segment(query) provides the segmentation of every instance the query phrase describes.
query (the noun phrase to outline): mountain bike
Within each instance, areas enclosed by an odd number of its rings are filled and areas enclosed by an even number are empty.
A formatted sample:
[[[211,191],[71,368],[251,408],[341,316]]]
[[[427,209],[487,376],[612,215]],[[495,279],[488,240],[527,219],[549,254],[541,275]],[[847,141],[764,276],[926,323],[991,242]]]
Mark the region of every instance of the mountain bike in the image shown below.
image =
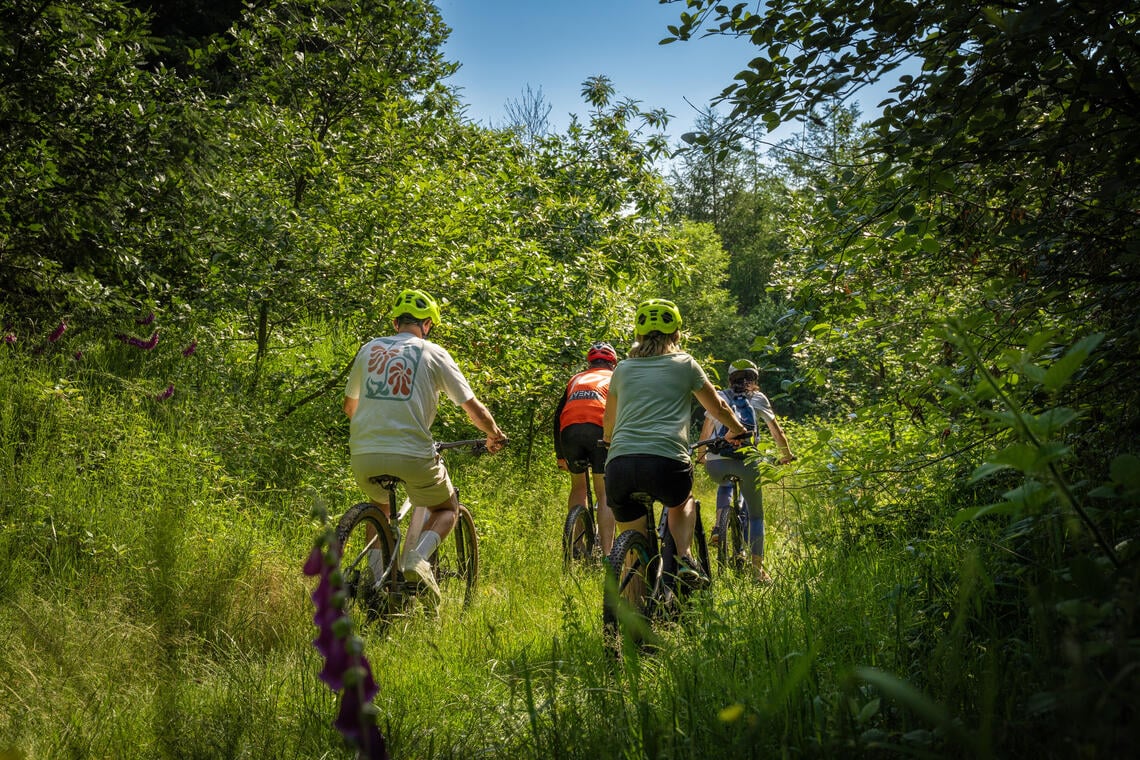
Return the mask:
[[[668,529],[668,507],[663,505],[656,529],[644,534],[633,529],[622,532],[616,539],[612,550],[606,560],[606,577],[603,606],[603,629],[608,642],[617,646],[620,642],[620,630],[623,626],[631,639],[643,644],[654,620],[671,619],[680,611],[682,602],[699,587],[684,581],[677,575],[678,559],[674,540]],[[697,560],[706,574],[709,568],[707,544],[700,512],[700,502],[694,499],[696,519],[693,541]],[[634,492],[630,497],[644,505],[649,523],[653,524],[655,502],[649,494]]]
[[[748,508],[741,495],[739,477],[729,475],[728,480],[733,488],[729,509],[725,517],[724,524],[718,526],[720,539],[717,548],[717,567],[721,573],[733,571],[741,574],[751,569],[751,561],[747,550],[749,535],[749,515]]]
[[[717,564],[721,573],[732,572],[743,574],[754,574],[751,555],[752,527],[750,508],[741,494],[741,480],[736,476],[731,474],[726,477],[732,488],[730,504],[723,524],[713,527],[719,538],[717,545]],[[779,464],[774,457],[767,455],[749,455],[748,462],[753,466],[760,468],[761,483],[778,483],[779,477],[772,475],[773,468]],[[692,448],[707,447],[710,452],[723,455],[738,449],[722,436],[697,442]]]
[[[568,569],[575,563],[592,558],[600,540],[597,518],[597,502],[593,499],[592,486],[592,474],[587,460],[573,462],[575,467],[584,468],[586,479],[586,504],[576,504],[569,510],[564,526],[562,540],[564,570]]]
[[[388,492],[387,513],[381,505],[371,502],[358,503],[345,512],[338,522],[336,536],[341,558],[347,610],[360,610],[364,619],[384,618],[404,611],[417,593],[417,583],[405,578],[402,569],[406,556],[413,543],[401,533],[400,524],[413,509],[408,498],[398,507],[397,490],[404,481],[391,475],[379,474],[368,479]],[[478,538],[470,511],[460,502],[455,528],[431,556],[429,561],[441,593],[440,603],[459,602],[465,607],[471,602],[477,582],[479,558]],[[485,438],[433,444],[437,452],[449,449],[467,448],[477,455],[486,452]],[[417,508],[409,521],[409,536],[415,538],[428,518],[428,510]]]
[[[730,571],[745,572],[751,568],[751,561],[747,551],[748,544],[749,518],[748,508],[741,495],[740,479],[734,475],[729,475],[728,480],[732,487],[732,494],[729,509],[724,519],[724,524],[716,524],[714,530],[719,538],[716,548],[718,570],[722,573]],[[707,447],[711,453],[721,454],[732,451],[736,448],[722,436],[700,441],[693,445],[692,449]]]

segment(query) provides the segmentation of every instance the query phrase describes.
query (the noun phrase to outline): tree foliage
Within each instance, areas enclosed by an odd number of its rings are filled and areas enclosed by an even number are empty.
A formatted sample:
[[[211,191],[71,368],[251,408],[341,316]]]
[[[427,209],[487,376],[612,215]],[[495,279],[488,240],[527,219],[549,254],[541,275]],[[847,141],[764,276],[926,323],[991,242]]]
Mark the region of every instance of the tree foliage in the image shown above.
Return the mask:
[[[38,324],[71,314],[105,315],[110,308],[133,309],[168,292],[188,253],[186,239],[173,221],[186,203],[184,177],[196,157],[200,130],[195,92],[165,68],[148,70],[142,65],[150,46],[145,17],[111,0],[85,0],[65,3],[0,2],[0,277],[5,283],[2,302],[10,317]]]
[[[777,0],[759,9],[692,0],[671,32],[671,41],[707,34],[734,35],[757,48],[757,55],[720,97],[732,110],[727,127],[701,138],[707,146],[762,123],[770,130],[790,120],[805,120],[818,137],[844,121],[844,103],[870,85],[898,77],[865,137],[817,140],[811,161],[789,162],[797,188],[795,256],[779,264],[774,279],[795,306],[801,328],[794,348],[806,375],[838,411],[846,408],[867,427],[891,432],[886,443],[909,461],[950,459],[961,464],[957,496],[971,504],[959,525],[968,537],[979,515],[1004,516],[1008,526],[988,567],[992,574],[1019,578],[1038,617],[1033,633],[1058,649],[1063,636],[1086,655],[1057,670],[1032,698],[1040,709],[1091,729],[1088,737],[1058,728],[1062,742],[1118,748],[1127,740],[1119,710],[1095,718],[1082,706],[1115,690],[1129,703],[1140,689],[1131,673],[1140,654],[1128,644],[1098,651],[1093,642],[1136,627],[1127,596],[1117,592],[1136,581],[1136,503],[1119,475],[1140,444],[1140,399],[1134,382],[1140,346],[1135,328],[1140,264],[1135,212],[1138,196],[1140,18],[1133,3],[874,3]],[[1104,612],[1077,621],[1072,610],[1093,605]]]

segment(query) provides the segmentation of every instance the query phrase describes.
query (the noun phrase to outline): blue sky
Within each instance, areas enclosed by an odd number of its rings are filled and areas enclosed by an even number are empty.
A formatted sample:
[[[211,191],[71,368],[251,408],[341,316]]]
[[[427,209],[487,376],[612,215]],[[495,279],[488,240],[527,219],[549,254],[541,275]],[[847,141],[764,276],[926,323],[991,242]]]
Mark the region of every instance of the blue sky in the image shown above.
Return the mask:
[[[506,103],[522,100],[526,87],[542,92],[545,101],[553,107],[548,120],[553,131],[565,130],[572,112],[584,117],[590,110],[580,95],[582,82],[594,75],[608,75],[620,97],[636,99],[644,110],[663,107],[673,116],[667,131],[675,141],[695,123],[698,114],[685,100],[703,109],[756,54],[748,42],[717,37],[658,45],[684,9],[684,3],[663,5],[654,0],[436,0],[444,20],[453,31],[444,51],[448,58],[463,65],[451,82],[462,89],[460,96],[471,120],[491,127],[506,123]]]

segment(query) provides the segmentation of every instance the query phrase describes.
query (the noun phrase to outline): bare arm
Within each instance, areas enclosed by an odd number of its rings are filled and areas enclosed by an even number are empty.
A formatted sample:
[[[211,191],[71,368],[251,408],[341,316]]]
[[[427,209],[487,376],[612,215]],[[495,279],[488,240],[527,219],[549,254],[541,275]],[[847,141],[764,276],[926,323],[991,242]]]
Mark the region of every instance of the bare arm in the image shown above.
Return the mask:
[[[780,454],[779,464],[787,464],[795,459],[790,450],[789,444],[785,434],[778,422],[774,419],[766,421],[768,428],[777,446],[778,451]]]
[[[346,396],[344,402],[343,408],[345,413],[350,420],[353,416],[358,406],[358,398],[351,398]]]
[[[707,382],[695,392],[696,398],[711,416],[728,428],[726,439],[735,441],[747,437],[748,433],[731,408],[717,392],[711,382]],[[706,416],[706,423],[711,424],[708,419]]]
[[[603,417],[603,431],[602,440],[608,445],[612,438],[613,429],[616,419],[618,399],[615,388],[611,383],[607,395],[606,404]]]
[[[477,398],[473,398],[461,405],[461,406],[472,423],[487,436],[486,444],[487,450],[493,453],[501,449],[507,440],[506,436],[496,423],[488,409]]]

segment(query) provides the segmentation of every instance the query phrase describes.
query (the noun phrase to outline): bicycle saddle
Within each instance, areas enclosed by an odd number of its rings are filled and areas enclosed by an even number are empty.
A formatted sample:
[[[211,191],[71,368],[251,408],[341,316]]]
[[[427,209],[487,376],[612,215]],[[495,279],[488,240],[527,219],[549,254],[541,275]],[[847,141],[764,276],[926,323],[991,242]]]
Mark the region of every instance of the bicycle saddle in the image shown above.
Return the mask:
[[[402,479],[395,476],[383,474],[369,477],[369,482],[377,485],[386,490],[393,490],[398,484],[403,483]]]

